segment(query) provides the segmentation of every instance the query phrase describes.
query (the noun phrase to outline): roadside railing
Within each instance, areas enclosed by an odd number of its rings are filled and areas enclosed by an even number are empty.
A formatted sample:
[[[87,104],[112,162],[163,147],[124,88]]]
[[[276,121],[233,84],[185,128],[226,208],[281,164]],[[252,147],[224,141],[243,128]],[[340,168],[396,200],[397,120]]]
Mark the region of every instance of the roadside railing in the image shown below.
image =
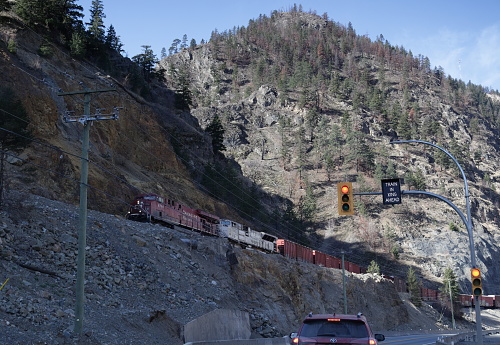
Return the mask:
[[[477,333],[474,331],[472,332],[462,333],[454,335],[448,336],[439,337],[435,344],[438,345],[453,345],[459,341],[463,341],[476,342],[476,337]],[[482,335],[483,337],[489,335],[496,334],[500,334],[500,329],[496,329],[494,330],[488,330],[482,331]]]

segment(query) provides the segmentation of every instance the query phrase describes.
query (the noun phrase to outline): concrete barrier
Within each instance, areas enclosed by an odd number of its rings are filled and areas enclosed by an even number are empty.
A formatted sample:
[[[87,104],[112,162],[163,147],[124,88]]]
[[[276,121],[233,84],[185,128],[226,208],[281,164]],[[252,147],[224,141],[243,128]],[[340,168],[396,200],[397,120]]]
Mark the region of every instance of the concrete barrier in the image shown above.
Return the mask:
[[[237,310],[219,309],[208,313],[190,322],[184,326],[184,341],[188,343],[193,342],[200,342],[213,341],[226,340],[233,341],[236,339],[249,339],[251,335],[251,330],[250,326],[249,313]]]
[[[283,338],[270,338],[258,339],[236,340],[226,340],[212,341],[190,342],[183,345],[286,345],[290,344],[287,338],[289,337],[285,337]]]

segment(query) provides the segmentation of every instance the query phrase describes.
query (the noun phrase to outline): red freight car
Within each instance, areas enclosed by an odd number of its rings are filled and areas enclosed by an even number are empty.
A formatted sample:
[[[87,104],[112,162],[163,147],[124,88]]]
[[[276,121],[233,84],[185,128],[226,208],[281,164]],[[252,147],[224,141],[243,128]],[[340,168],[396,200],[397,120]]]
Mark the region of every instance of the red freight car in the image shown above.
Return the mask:
[[[488,308],[492,308],[496,305],[494,305],[495,295],[481,295],[479,298],[479,302],[481,307]]]
[[[390,279],[393,280],[395,287],[397,292],[401,292],[406,293],[407,291],[407,284],[405,280],[395,276]]]
[[[328,267],[327,264],[327,259],[328,255],[319,251],[315,250],[313,250],[313,262],[314,264],[319,266]]]
[[[473,305],[473,297],[472,295],[460,294],[459,297],[460,305],[464,307],[472,307]]]
[[[302,261],[312,263],[314,263],[314,259],[313,250],[309,248],[285,239],[278,239],[277,242],[278,251],[280,254],[298,261]]]
[[[353,273],[361,273],[361,267],[359,265],[352,263],[348,261],[346,261],[344,262],[345,268],[346,270]]]

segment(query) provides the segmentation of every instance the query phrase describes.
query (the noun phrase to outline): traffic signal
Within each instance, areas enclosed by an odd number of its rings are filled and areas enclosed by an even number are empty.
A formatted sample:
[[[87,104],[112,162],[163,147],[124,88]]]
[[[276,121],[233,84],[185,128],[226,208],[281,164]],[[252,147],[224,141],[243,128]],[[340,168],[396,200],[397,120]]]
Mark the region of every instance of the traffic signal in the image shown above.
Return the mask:
[[[482,282],[481,273],[480,269],[476,268],[472,268],[471,271],[472,292],[473,297],[474,296],[481,296],[483,292],[482,287]]]
[[[354,215],[354,203],[352,187],[352,183],[346,182],[337,183],[338,195],[338,209],[339,215]]]

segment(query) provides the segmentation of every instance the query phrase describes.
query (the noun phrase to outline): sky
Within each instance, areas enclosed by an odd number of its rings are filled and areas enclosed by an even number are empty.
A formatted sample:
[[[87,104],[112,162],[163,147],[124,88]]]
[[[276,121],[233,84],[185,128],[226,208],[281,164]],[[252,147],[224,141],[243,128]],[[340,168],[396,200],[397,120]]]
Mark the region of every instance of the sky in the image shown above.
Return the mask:
[[[136,55],[142,53],[144,44],[150,46],[156,56],[160,58],[162,48],[166,48],[167,52],[173,41],[187,35],[188,45],[192,38],[198,43],[209,40],[212,32],[216,29],[220,32],[248,25],[249,20],[258,18],[262,14],[268,16],[275,10],[287,12],[294,4],[301,5],[305,12],[314,12],[319,15],[327,14],[330,20],[347,26],[350,22],[358,35],[366,35],[374,41],[381,34],[392,46],[402,46],[416,56],[420,54],[429,57],[432,67],[442,67],[446,74],[458,79],[487,87],[494,90],[500,90],[500,0],[420,0],[416,1],[396,0],[308,0],[303,2],[282,0],[177,0],[102,0],[105,15],[104,22],[107,29],[112,24],[123,45],[124,55],[131,58]],[[87,22],[92,0],[76,0],[84,8],[85,22]]]

